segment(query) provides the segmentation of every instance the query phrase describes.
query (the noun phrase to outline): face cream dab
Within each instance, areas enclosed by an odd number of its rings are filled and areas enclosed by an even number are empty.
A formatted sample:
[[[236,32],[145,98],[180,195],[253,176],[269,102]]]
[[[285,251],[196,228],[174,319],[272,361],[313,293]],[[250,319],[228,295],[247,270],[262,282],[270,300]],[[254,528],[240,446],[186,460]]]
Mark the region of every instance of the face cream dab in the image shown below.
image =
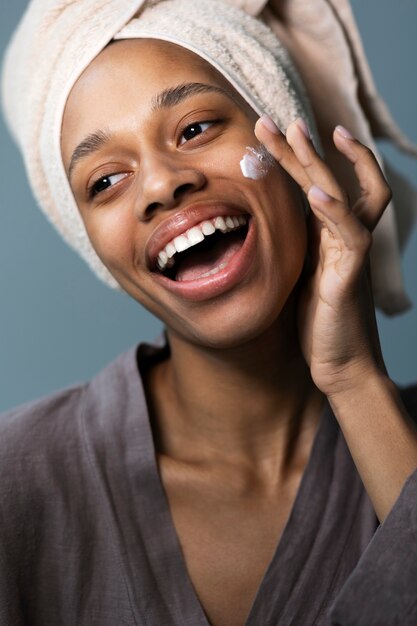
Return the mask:
[[[256,180],[263,178],[267,175],[270,169],[275,162],[274,158],[272,156],[262,144],[257,148],[247,146],[246,148],[247,152],[240,161],[241,170],[244,177]]]

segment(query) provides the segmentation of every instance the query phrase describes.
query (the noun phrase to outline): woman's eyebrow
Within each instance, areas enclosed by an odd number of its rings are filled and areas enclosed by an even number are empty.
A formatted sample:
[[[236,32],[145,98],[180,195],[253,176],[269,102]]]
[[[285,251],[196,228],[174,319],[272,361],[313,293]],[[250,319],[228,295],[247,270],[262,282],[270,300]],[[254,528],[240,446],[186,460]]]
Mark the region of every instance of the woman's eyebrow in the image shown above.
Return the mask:
[[[98,130],[86,136],[77,146],[73,152],[71,158],[68,170],[68,177],[70,180],[74,168],[78,161],[94,152],[98,150],[111,140],[111,134],[102,130]]]
[[[155,96],[152,100],[152,111],[172,107],[177,105],[186,99],[194,95],[210,92],[219,93],[226,96],[236,102],[231,93],[221,87],[209,84],[193,82],[181,84],[174,87],[168,88]]]
[[[232,93],[218,86],[202,83],[185,83],[173,87],[167,88],[152,98],[151,109],[154,112],[161,109],[173,107],[179,104],[188,98],[201,93],[219,93],[227,97],[240,106],[238,101],[234,98]],[[68,170],[68,178],[70,179],[76,164],[82,159],[88,156],[102,148],[107,143],[111,140],[111,135],[108,131],[98,130],[86,136],[77,146],[72,153]]]

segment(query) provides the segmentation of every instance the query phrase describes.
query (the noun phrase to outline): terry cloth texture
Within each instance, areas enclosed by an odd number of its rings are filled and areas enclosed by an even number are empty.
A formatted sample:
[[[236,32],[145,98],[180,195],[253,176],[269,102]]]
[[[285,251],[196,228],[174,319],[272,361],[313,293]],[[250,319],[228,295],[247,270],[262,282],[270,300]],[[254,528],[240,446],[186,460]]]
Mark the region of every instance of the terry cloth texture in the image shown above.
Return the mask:
[[[6,53],[3,80],[3,97],[6,117],[23,154],[31,183],[40,206],[69,244],[79,252],[101,279],[116,288],[117,284],[100,261],[91,246],[66,178],[60,151],[60,130],[65,102],[74,83],[91,61],[113,38],[150,37],[172,41],[195,52],[215,66],[235,87],[257,112],[267,111],[284,130],[292,120],[300,115],[307,119],[317,143],[314,121],[298,75],[278,37],[292,51],[312,99],[326,156],[348,188],[347,169],[327,138],[331,124],[343,123],[365,142],[372,145],[372,139],[364,111],[359,103],[357,84],[362,85],[361,101],[365,101],[373,127],[396,140],[404,148],[411,149],[394,125],[376,93],[347,1],[315,0],[309,3],[294,1],[285,2],[252,0],[147,0],[32,0]],[[393,209],[391,205],[378,228],[375,237],[373,272],[376,301],[387,313],[402,310],[408,305],[402,282],[397,231]],[[409,187],[405,187],[408,197],[408,207],[412,206]],[[328,102],[332,102],[332,111],[328,111]],[[410,212],[406,220],[409,231]],[[265,23],[275,31],[275,37]]]

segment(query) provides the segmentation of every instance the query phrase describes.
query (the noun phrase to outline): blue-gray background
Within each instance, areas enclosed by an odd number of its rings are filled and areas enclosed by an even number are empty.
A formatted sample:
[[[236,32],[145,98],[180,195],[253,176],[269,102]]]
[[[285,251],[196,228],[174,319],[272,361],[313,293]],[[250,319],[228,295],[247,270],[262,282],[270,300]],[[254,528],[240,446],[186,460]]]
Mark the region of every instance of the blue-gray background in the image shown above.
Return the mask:
[[[160,331],[160,323],[127,297],[112,291],[100,283],[76,256],[61,241],[36,207],[24,175],[21,159],[1,120],[0,125],[0,411],[56,389],[90,377],[115,356],[140,340],[152,338]],[[417,140],[416,112],[417,108],[417,40],[416,36],[417,4],[415,0],[366,0],[353,0],[353,7],[377,84],[400,125],[412,139]],[[391,375],[397,382],[406,383],[417,379],[417,309],[392,320],[378,316],[385,358]],[[23,0],[0,0],[2,18],[0,22],[0,55],[27,2]],[[405,275],[410,297],[417,304],[417,230],[410,239],[404,259]],[[385,152],[393,163],[417,183],[417,164],[388,147]]]

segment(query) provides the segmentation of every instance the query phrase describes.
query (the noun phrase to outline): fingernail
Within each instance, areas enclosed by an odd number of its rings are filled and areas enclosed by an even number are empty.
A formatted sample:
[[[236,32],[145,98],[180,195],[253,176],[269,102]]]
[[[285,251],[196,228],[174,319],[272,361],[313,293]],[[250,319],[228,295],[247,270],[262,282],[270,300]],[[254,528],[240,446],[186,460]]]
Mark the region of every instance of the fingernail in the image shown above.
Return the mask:
[[[320,202],[327,202],[331,200],[331,196],[330,196],[323,190],[320,187],[316,185],[312,185],[309,190],[308,192],[308,196]]]
[[[311,139],[311,135],[308,127],[304,119],[302,118],[297,118],[296,123],[299,129],[302,131],[306,138],[310,140]]]
[[[260,118],[260,123],[270,132],[274,134],[281,134],[281,132],[277,125],[275,123],[267,114],[263,114]]]
[[[353,135],[343,126],[341,125],[337,125],[335,128],[336,131],[345,138],[350,140],[354,139]]]

